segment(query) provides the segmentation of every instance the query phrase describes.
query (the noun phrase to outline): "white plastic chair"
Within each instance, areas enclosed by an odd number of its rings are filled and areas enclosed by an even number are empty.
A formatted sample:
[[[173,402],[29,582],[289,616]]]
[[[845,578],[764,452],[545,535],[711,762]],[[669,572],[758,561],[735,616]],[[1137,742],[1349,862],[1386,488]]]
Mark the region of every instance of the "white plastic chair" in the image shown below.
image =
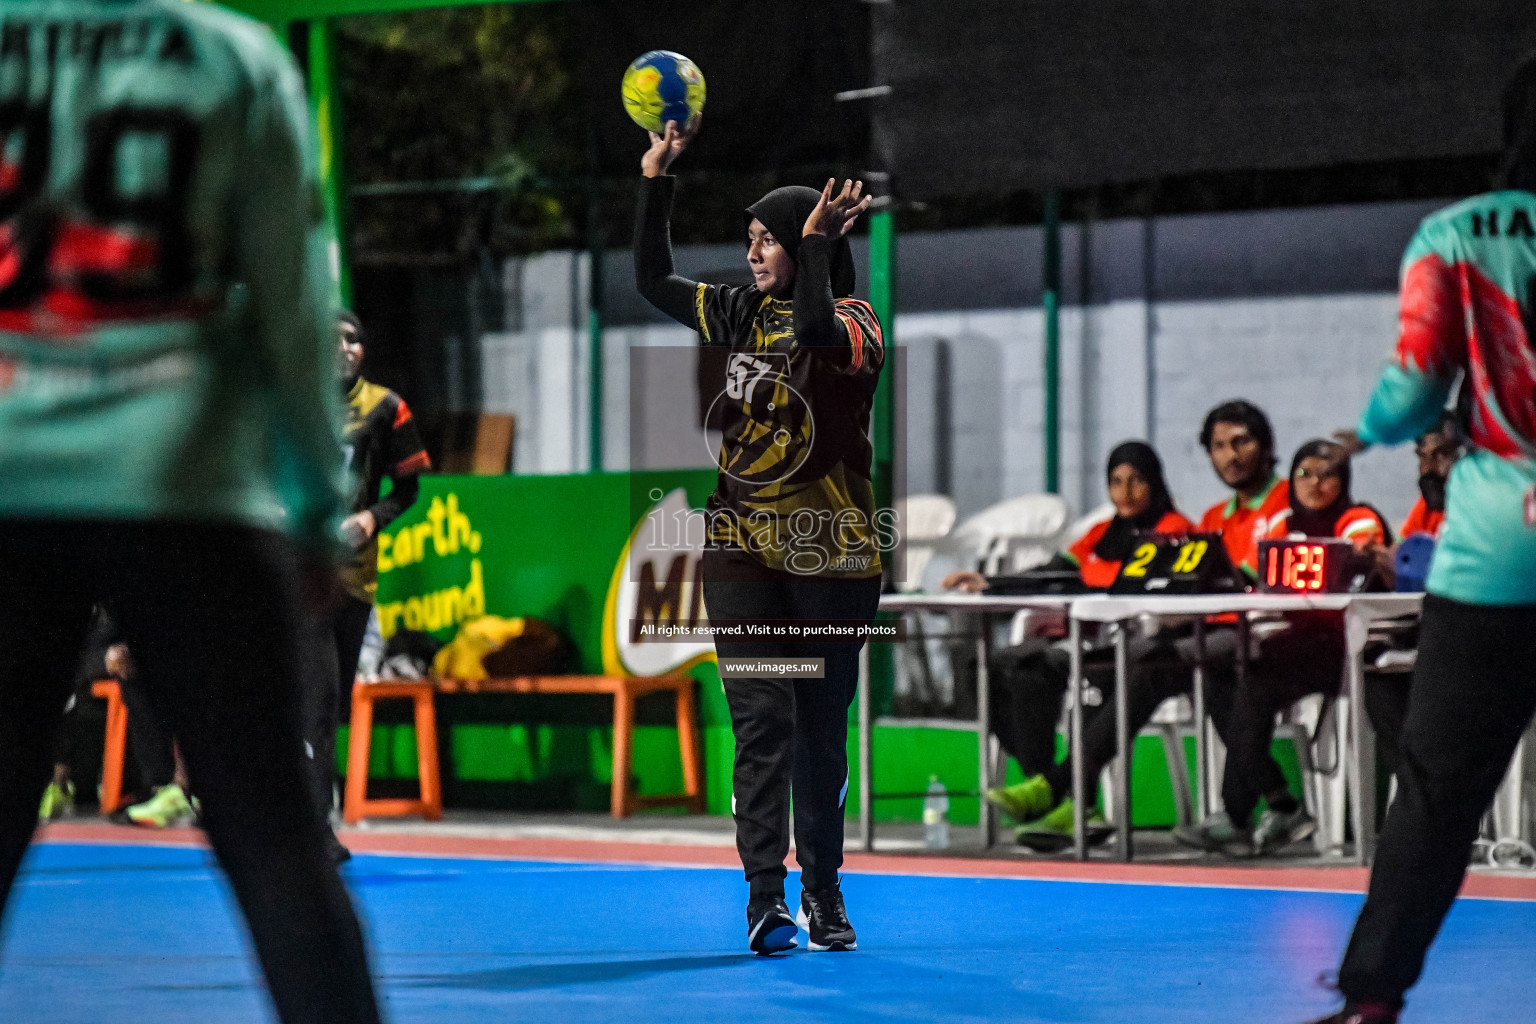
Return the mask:
[[[1320,854],[1341,851],[1345,840],[1349,783],[1342,754],[1349,734],[1349,717],[1354,710],[1347,695],[1342,693],[1332,699],[1316,694],[1309,695],[1281,714],[1275,737],[1291,740],[1295,748],[1303,787],[1303,802],[1317,823],[1313,839],[1314,849]]]
[[[1011,621],[1008,641],[1009,645],[1018,645],[1026,640],[1037,621],[1044,620],[1045,627],[1056,626],[1065,630],[1066,617],[1064,612],[1044,612],[1032,610],[1023,610],[1015,614]],[[1060,549],[1084,534],[1092,527],[1111,518],[1114,514],[1114,506],[1107,502],[1073,522],[1062,532],[1056,550]]]
[[[911,592],[920,589],[924,574],[939,545],[952,531],[957,515],[955,503],[949,497],[938,494],[917,494],[898,501],[896,505],[898,530],[905,547],[905,579],[897,583],[898,591]]]
[[[904,578],[896,583],[900,592],[914,592],[922,589],[926,572],[939,546],[952,531],[957,514],[956,506],[950,497],[938,494],[909,495],[896,503],[898,529],[905,551]],[[910,633],[897,665],[903,676],[899,692],[913,691],[926,702],[935,699],[936,689],[933,660],[942,650],[929,650],[937,643],[941,649],[943,641],[929,641],[922,614],[908,615]]]
[[[954,552],[960,563],[972,566],[978,565],[985,576],[1017,573],[1044,564],[1059,550],[1071,520],[1070,505],[1057,494],[1035,494],[1004,500],[970,516],[953,531],[945,547]]]
[[[986,575],[1014,573],[1043,564],[1058,550],[1071,515],[1066,502],[1057,495],[1041,494],[1007,499],[971,516],[934,545],[921,577],[909,569],[907,576],[929,583],[945,568],[979,569]],[[918,628],[924,636],[924,657],[915,664],[905,664],[903,683],[925,699],[942,706],[955,706],[957,679],[947,646],[956,639],[954,613],[913,618],[926,620],[927,629]]]
[[[1320,854],[1342,847],[1345,831],[1347,778],[1338,763],[1339,738],[1347,730],[1349,707],[1347,698],[1325,703],[1321,697],[1313,694],[1282,714],[1282,721],[1277,724],[1276,737],[1290,740],[1295,746],[1303,784],[1303,801],[1317,822],[1313,843]],[[1196,820],[1183,740],[1194,728],[1192,707],[1188,697],[1180,695],[1165,700],[1138,736],[1156,736],[1161,742],[1174,801],[1177,823],[1184,826]],[[1219,805],[1220,785],[1224,769],[1224,748],[1213,729],[1208,741],[1209,778],[1203,781],[1218,796],[1210,802],[1213,808]],[[1107,819],[1116,821],[1113,803],[1114,787],[1108,767],[1101,778],[1101,794]],[[1312,737],[1319,736],[1332,751],[1333,767],[1319,766],[1313,758]],[[1317,721],[1319,713],[1325,715],[1320,727]]]
[[[1536,785],[1536,722],[1528,728],[1517,747],[1508,770],[1487,816],[1489,838],[1477,844],[1490,866],[1498,868],[1536,870]]]
[[[1115,508],[1112,503],[1106,502],[1086,513],[1071,523],[1063,533],[1064,543],[1068,543],[1086,533],[1090,528],[1108,520],[1115,515]]]

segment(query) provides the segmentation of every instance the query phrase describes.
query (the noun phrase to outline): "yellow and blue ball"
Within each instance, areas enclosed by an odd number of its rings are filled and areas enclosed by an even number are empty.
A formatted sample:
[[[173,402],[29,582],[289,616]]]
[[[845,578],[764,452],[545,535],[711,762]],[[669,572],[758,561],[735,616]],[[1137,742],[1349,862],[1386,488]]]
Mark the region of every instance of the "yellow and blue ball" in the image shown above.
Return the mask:
[[[622,98],[626,111],[635,122],[648,131],[661,133],[668,121],[676,121],[681,127],[690,124],[703,108],[705,97],[705,83],[702,73],[692,61],[680,54],[664,50],[654,50],[643,55],[630,64],[623,77]]]

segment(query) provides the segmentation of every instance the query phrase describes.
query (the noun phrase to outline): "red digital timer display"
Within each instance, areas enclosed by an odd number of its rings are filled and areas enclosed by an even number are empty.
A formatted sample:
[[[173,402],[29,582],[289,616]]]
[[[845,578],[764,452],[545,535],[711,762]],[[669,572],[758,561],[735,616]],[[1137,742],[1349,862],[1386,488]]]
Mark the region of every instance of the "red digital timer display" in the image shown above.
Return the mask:
[[[1347,592],[1356,589],[1365,582],[1364,569],[1349,540],[1308,538],[1260,542],[1258,564],[1260,588],[1268,592],[1291,593]]]
[[[1324,585],[1325,549],[1321,544],[1300,543],[1293,545],[1276,545],[1268,549],[1264,567],[1265,585],[1271,589],[1305,591],[1321,591]]]

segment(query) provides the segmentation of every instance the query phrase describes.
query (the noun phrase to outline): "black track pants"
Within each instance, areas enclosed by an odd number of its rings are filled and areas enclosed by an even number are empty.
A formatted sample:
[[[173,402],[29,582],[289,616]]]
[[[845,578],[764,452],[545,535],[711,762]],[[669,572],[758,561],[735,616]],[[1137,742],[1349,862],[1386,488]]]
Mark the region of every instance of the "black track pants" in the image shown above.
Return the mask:
[[[343,720],[349,717],[352,687],[355,679],[361,650],[373,608],[372,604],[345,593],[338,596],[330,618],[331,633],[336,655],[338,711]]]
[[[733,777],[733,803],[738,849],[752,894],[783,894],[790,839],[790,797],[793,790],[795,843],[804,887],[815,890],[836,884],[843,857],[844,807],[848,782],[847,744],[848,708],[856,693],[860,643],[798,643],[716,640],[719,657],[824,658],[824,679],[750,678],[724,682],[736,743]],[[709,619],[715,626],[748,619],[872,621],[878,606],[880,579],[844,581],[799,576],[760,568],[744,554],[710,550],[704,556],[704,598]]]
[[[1407,674],[1368,671],[1365,676],[1364,698],[1366,707],[1375,736],[1377,751],[1382,762],[1392,774],[1399,772],[1401,761],[1399,742],[1407,715],[1411,676]]]
[[[330,613],[311,622],[310,655],[306,660],[301,705],[301,718],[310,787],[317,806],[327,813],[332,808],[337,775],[335,743],[339,722],[350,718],[350,699],[359,655],[372,606],[348,594],[338,594]]]
[[[1260,799],[1288,791],[1287,780],[1272,754],[1276,715],[1310,694],[1335,694],[1339,688],[1346,657],[1341,614],[1326,612],[1293,616],[1292,625],[1263,642],[1258,660],[1251,664],[1244,680],[1235,692],[1230,724],[1225,734],[1228,749],[1222,784],[1223,806],[1233,821],[1241,825],[1250,824]]]
[[[38,802],[50,776],[54,743],[93,603],[110,601],[150,702],[180,743],[193,787],[203,802],[203,825],[245,916],[280,1019],[286,1024],[375,1024],[379,1019],[358,921],[348,895],[327,856],[324,826],[305,783],[297,708],[302,616],[294,555],[282,537],[253,529],[183,524],[38,522],[10,520],[0,527],[0,722],[0,893],[7,898],[37,822]]]
[[[1459,890],[1481,819],[1508,769],[1515,748],[1536,709],[1536,606],[1502,607],[1469,605],[1430,595],[1425,600],[1418,655],[1401,742],[1398,788],[1381,833],[1368,894],[1339,973],[1339,987],[1352,1001],[1397,1003],[1420,976],[1427,951]]]
[[[1025,778],[1048,772],[1056,763],[1056,728],[1062,712],[1070,671],[1070,656],[1067,650],[1037,640],[999,651],[991,660],[990,705],[992,729],[1004,751],[1016,760]]]

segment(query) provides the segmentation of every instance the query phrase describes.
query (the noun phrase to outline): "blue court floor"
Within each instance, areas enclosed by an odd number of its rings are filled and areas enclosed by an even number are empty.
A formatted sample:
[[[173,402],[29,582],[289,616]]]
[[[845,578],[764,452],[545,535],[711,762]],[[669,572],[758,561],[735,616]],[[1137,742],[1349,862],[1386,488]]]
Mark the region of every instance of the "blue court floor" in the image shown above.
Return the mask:
[[[880,1024],[898,1021],[1137,1022],[1300,1022],[1335,1005],[1314,979],[1337,961],[1361,897],[1326,893],[980,878],[852,874],[843,883],[862,948],[853,954],[793,954],[765,960],[744,952],[744,884],[734,870],[360,855],[345,869],[373,944],[389,1019],[399,1024],[805,1021]],[[0,969],[0,1021],[33,1024],[209,1024],[271,1020],[222,881],[202,849],[52,843],[34,848],[15,897]],[[1457,905],[1404,1018],[1405,1024],[1466,1024],[1536,1019],[1536,903],[1467,898]]]

